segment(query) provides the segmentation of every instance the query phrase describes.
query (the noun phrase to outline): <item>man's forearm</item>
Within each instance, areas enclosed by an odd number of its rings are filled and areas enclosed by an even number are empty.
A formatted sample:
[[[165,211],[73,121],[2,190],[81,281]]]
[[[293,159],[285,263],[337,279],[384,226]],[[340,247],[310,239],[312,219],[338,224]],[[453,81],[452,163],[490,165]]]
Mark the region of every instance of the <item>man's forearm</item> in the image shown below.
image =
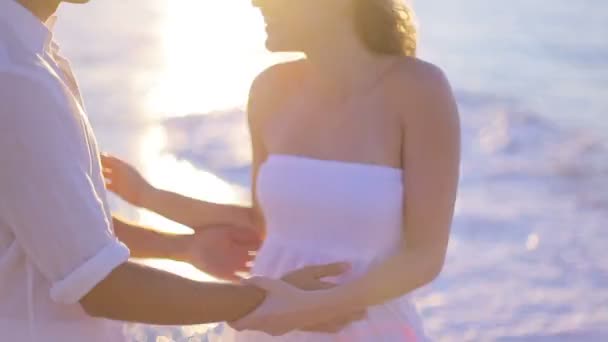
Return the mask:
[[[253,211],[251,207],[221,204],[202,201],[171,192],[153,188],[147,193],[142,201],[142,206],[147,209],[176,222],[180,223],[195,230],[204,227],[216,224],[229,224],[241,227],[253,227]]]
[[[209,283],[196,282],[162,271],[128,262],[118,267],[103,281],[81,300],[81,304],[87,313],[93,316],[115,320],[160,325],[187,325],[226,321],[233,321],[245,316],[261,304],[265,297],[264,291],[253,287],[231,284]]]
[[[128,246],[131,251],[131,255],[136,258],[159,258],[172,259],[182,261],[182,257],[185,250],[187,241],[192,236],[184,235],[174,235],[158,232],[137,224],[129,222],[121,218],[113,216],[113,224],[116,235],[122,242]]]

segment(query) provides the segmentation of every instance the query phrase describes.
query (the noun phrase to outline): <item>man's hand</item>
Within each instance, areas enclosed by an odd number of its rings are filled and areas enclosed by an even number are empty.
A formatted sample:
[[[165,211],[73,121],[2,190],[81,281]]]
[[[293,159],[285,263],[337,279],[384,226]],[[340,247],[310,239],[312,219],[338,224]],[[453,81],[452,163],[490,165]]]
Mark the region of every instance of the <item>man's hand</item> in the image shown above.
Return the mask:
[[[335,263],[333,264],[318,266],[308,266],[296,271],[289,273],[282,278],[283,281],[296,287],[302,290],[310,291],[334,288],[336,284],[324,281],[323,278],[338,276],[348,272],[350,265],[343,263]],[[324,323],[303,328],[299,330],[304,331],[326,333],[335,333],[340,331],[354,321],[358,321],[364,319],[366,315],[365,311],[351,313],[350,315],[339,317]]]
[[[190,238],[183,256],[184,261],[189,263],[201,270],[214,277],[225,280],[236,281],[242,279],[235,273],[239,272],[246,273],[250,271],[250,263],[254,260],[253,252],[257,251],[260,247],[262,242],[261,238],[253,229],[229,226],[215,226],[197,230],[195,234]]]
[[[286,275],[282,281],[259,277],[250,279],[246,282],[264,289],[268,292],[266,300],[256,311],[244,318],[230,325],[237,330],[258,330],[274,336],[280,336],[294,330],[301,330],[321,332],[336,332],[352,322],[363,318],[365,313],[359,312],[341,313],[327,301],[327,294],[324,290],[336,285],[320,280],[323,278],[342,274],[350,268],[340,263],[321,266],[310,266]]]

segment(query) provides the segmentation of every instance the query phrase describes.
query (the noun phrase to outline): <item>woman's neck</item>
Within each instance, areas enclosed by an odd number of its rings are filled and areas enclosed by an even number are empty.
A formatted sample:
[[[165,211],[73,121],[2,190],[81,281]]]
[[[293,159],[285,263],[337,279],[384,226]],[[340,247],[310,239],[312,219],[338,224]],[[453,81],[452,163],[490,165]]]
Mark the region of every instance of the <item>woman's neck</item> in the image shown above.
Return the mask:
[[[41,22],[45,23],[57,10],[61,0],[47,0],[43,1],[37,0],[17,0],[18,4],[19,3],[28,10],[35,16],[40,19]]]
[[[381,56],[370,51],[363,44],[354,34],[349,32],[325,41],[316,48],[306,51],[307,60],[312,72],[314,86],[319,88],[322,92],[336,95],[342,97],[346,97],[357,92],[361,85],[368,82],[384,69],[384,64],[389,62],[386,57]]]

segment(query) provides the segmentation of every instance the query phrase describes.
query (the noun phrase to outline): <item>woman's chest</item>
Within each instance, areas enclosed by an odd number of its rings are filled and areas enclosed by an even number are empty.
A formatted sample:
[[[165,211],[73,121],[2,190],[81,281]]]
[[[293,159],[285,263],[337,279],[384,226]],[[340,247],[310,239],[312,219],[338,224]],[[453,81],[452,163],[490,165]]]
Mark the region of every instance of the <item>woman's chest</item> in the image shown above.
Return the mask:
[[[321,159],[342,160],[380,164],[400,167],[400,160],[402,136],[402,127],[394,110],[377,101],[361,101],[339,108],[315,104],[314,100],[308,103],[305,98],[285,107],[264,125],[262,134],[266,148],[269,153],[304,155]]]

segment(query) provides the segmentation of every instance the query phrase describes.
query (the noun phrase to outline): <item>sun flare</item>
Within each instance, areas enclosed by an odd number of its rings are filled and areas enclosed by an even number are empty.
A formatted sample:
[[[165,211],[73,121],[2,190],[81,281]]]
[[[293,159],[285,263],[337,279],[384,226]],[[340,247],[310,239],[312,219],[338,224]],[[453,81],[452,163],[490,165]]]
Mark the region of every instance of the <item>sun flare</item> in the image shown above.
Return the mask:
[[[152,112],[165,116],[181,116],[194,113],[204,113],[217,109],[239,106],[245,102],[249,86],[255,76],[273,60],[264,47],[265,34],[262,19],[258,12],[246,1],[176,0],[166,1],[165,19],[162,27],[164,64],[162,73],[148,102]]]

